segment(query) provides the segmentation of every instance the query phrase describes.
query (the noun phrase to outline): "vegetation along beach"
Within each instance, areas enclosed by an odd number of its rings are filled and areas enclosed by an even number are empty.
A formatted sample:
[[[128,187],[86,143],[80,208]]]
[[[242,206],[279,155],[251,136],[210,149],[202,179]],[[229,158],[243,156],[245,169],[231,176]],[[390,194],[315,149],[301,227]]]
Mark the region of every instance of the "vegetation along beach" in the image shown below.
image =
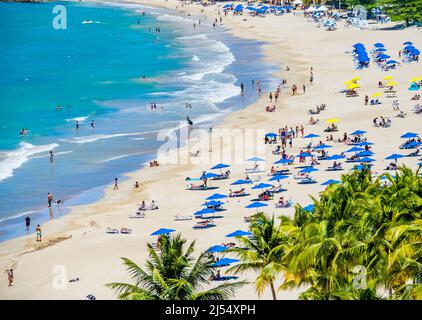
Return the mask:
[[[422,178],[420,168],[422,164],[422,66],[419,60],[422,47],[422,0],[247,1],[105,0],[28,3],[0,2],[1,56],[0,179],[0,300],[49,300],[114,299],[147,300],[422,300]]]

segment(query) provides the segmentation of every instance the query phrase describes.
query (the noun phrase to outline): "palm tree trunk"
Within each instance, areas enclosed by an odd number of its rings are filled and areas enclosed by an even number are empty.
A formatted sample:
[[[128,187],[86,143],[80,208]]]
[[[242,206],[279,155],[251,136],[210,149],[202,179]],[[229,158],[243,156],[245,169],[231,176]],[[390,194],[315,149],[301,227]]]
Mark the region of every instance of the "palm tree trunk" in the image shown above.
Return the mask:
[[[273,282],[274,281],[270,281],[271,292],[272,294],[273,300],[277,300],[276,293]]]

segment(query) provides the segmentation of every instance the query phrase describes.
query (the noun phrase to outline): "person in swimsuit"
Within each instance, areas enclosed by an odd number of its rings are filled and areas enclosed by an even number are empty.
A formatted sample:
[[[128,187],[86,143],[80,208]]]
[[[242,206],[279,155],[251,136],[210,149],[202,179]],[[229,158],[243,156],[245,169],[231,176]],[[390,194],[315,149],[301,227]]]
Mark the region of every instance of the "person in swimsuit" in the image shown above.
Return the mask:
[[[40,225],[38,224],[36,228],[36,241],[41,241],[42,239],[42,233]]]

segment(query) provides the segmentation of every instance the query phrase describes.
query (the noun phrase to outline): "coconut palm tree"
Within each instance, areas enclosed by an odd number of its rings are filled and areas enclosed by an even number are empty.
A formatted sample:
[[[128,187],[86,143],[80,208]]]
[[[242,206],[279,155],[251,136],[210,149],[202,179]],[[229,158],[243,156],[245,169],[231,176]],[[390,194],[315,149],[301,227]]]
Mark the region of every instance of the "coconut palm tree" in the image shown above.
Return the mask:
[[[310,213],[297,206],[293,224],[298,227],[298,232],[290,240],[280,263],[287,266],[285,280],[279,289],[298,287],[306,283],[308,289],[300,295],[302,299],[368,299],[418,297],[420,293],[420,283],[422,271],[422,177],[407,168],[401,168],[397,173],[395,179],[387,175],[390,185],[384,186],[379,179],[372,179],[369,169],[343,176],[341,184],[331,186],[321,193],[318,199],[314,198],[314,211]],[[356,285],[356,267],[364,272],[365,286],[361,287]]]
[[[270,218],[262,213],[258,213],[254,218],[251,223],[250,229],[252,233],[252,237],[238,237],[239,244],[239,248],[234,248],[229,251],[237,253],[241,262],[227,270],[236,274],[248,271],[254,271],[258,273],[255,283],[256,291],[260,297],[265,289],[269,286],[274,300],[277,300],[276,292],[275,281],[282,271],[286,269],[286,266],[282,264],[281,260],[284,254],[288,239],[295,229],[282,228],[280,223],[277,224],[273,216]]]
[[[214,262],[209,255],[202,252],[196,260],[192,257],[194,250],[195,240],[185,249],[186,240],[179,234],[170,238],[163,237],[158,253],[149,242],[148,244],[149,258],[146,262],[146,269],[142,268],[132,261],[126,258],[122,259],[132,279],[133,283],[126,283],[116,282],[105,285],[118,293],[118,298],[124,300],[213,300],[228,299],[234,295],[235,290],[247,283],[243,281],[233,282],[226,282],[210,289],[202,290],[210,285],[209,279],[213,273],[212,263]]]

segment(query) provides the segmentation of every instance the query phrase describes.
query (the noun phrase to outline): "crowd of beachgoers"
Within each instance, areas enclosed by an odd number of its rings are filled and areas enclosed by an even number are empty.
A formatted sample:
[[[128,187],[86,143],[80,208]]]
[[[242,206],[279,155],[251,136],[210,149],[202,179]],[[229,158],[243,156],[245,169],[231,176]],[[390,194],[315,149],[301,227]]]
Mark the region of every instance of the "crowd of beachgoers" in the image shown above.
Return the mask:
[[[124,268],[119,265],[121,256],[130,256],[144,263],[148,252],[142,248],[147,241],[159,250],[163,239],[176,231],[197,242],[199,247],[213,255],[216,269],[211,281],[230,281],[238,277],[225,273],[225,267],[239,262],[226,250],[238,246],[236,236],[250,236],[249,224],[255,214],[262,211],[277,216],[293,216],[295,204],[312,213],[313,206],[308,195],[316,195],[330,185],[340,183],[342,173],[369,168],[375,178],[386,172],[394,175],[398,167],[404,164],[415,170],[422,165],[420,151],[422,144],[420,129],[422,70],[419,64],[418,31],[394,31],[393,37],[385,33],[373,34],[354,21],[355,17],[343,17],[323,6],[302,10],[299,1],[291,7],[280,6],[225,4],[192,4],[169,1],[166,6],[180,10],[182,14],[207,14],[210,21],[219,21],[215,16],[224,16],[223,24],[237,35],[267,41],[273,45],[267,52],[273,63],[283,64],[278,75],[281,82],[270,92],[261,92],[258,78],[251,83],[242,83],[242,90],[254,90],[259,99],[257,103],[230,115],[219,127],[227,128],[258,129],[265,128],[265,133],[256,141],[264,152],[246,157],[241,164],[219,161],[207,164],[165,165],[158,157],[141,171],[130,174],[126,181],[116,182],[106,192],[105,198],[95,204],[75,208],[73,213],[61,219],[62,225],[50,223],[36,234],[3,243],[1,263],[8,271],[9,284],[14,286],[5,298],[14,297],[31,298],[28,288],[38,288],[37,297],[54,298],[50,286],[50,267],[60,260],[78,280],[68,291],[59,292],[60,298],[80,297],[96,290],[98,298],[110,298],[114,292],[104,288],[105,283],[126,277]],[[333,33],[311,26],[303,21],[303,16],[328,30],[335,30],[330,21],[342,19],[358,28],[339,30]],[[193,159],[212,152],[215,148],[199,149],[188,150],[189,158]],[[236,298],[257,298],[251,285],[241,290]],[[327,54],[312,55],[323,40]],[[30,270],[35,261],[43,261],[37,270]],[[297,292],[287,293],[286,298],[297,299]],[[254,25],[254,34],[242,24]],[[254,281],[254,274],[245,274],[245,278]],[[32,277],[40,277],[40,281],[33,285]],[[280,59],[286,43],[290,46]],[[32,251],[24,255],[18,255],[24,250]],[[253,20],[258,16],[266,16],[261,20]],[[352,39],[344,39],[349,31]],[[294,29],[302,34],[291,35]],[[112,265],[103,269],[110,260]],[[100,243],[106,250],[98,249]]]

